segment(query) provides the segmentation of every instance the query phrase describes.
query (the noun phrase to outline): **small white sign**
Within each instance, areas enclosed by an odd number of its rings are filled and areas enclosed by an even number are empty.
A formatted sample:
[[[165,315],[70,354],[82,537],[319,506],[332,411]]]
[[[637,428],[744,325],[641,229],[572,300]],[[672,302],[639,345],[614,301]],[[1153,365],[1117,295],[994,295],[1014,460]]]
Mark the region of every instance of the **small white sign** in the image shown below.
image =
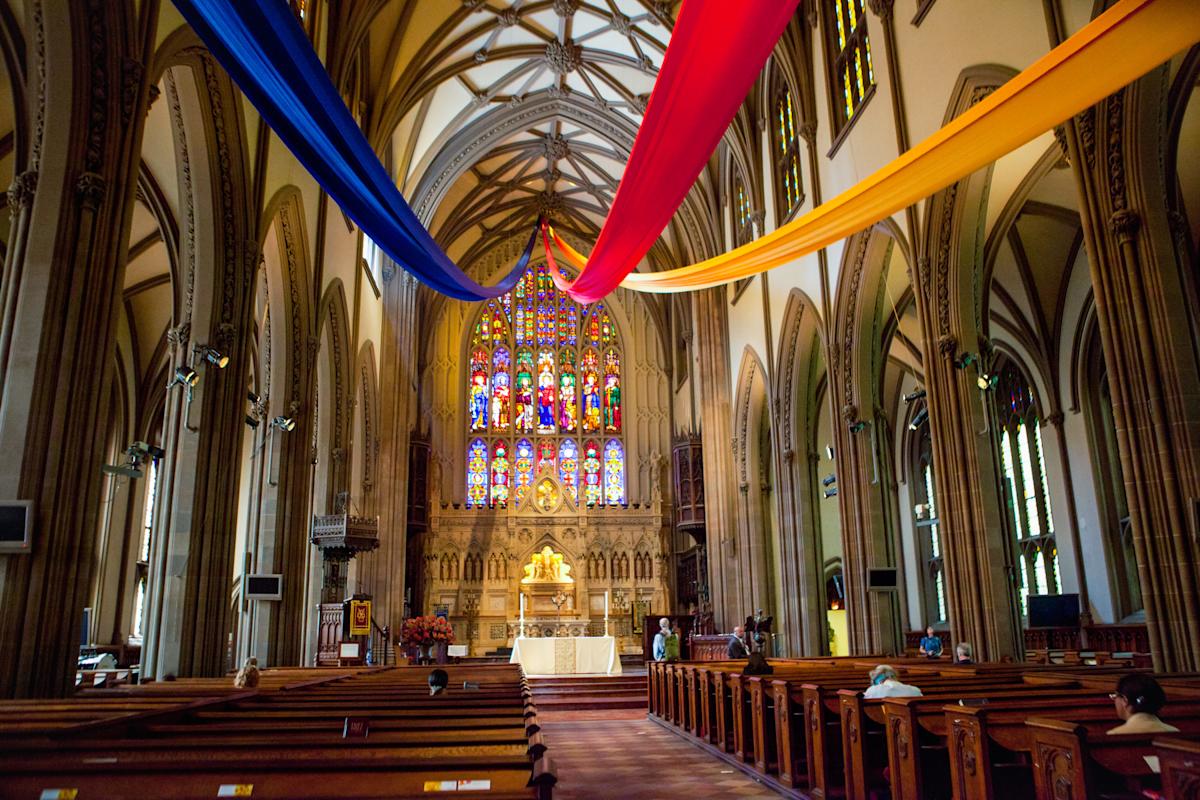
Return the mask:
[[[55,788],[53,789],[43,789],[38,800],[76,800],[78,793],[78,788]]]
[[[221,784],[218,790],[218,797],[251,797],[253,792],[253,784]]]

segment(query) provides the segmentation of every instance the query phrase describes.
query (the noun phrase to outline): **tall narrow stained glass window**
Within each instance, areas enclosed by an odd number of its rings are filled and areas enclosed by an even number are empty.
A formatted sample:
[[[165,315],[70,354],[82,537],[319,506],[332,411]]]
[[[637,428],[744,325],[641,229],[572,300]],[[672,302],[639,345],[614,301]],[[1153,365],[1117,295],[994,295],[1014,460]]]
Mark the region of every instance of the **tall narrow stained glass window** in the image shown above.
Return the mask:
[[[835,129],[835,136],[851,121],[874,86],[875,82],[867,26],[864,0],[824,0],[824,22],[828,72]]]
[[[472,508],[517,506],[527,501],[546,476],[554,478],[571,501],[588,506],[626,503],[626,457],[623,441],[624,383],[622,345],[609,311],[602,302],[582,307],[556,288],[545,264],[531,267],[509,295],[483,303],[471,328],[465,384],[468,442],[466,456],[466,506]]]
[[[945,580],[945,572],[938,504],[936,499],[930,433],[927,425],[920,428],[913,443],[913,457],[910,484],[913,505],[918,552],[924,569],[920,584],[922,594],[925,625],[937,625],[946,623],[948,619]]]
[[[1013,536],[1016,542],[1015,555],[1019,579],[1018,598],[1022,615],[1028,616],[1028,594],[1059,594],[1062,590],[1061,575],[1041,440],[1039,416],[1030,383],[1018,366],[1012,360],[1005,360],[998,368],[998,381],[994,395],[997,417],[1001,469],[1003,473],[1005,499],[1008,504]]]
[[[775,121],[773,133],[776,183],[776,192],[780,217],[785,218],[803,202],[804,196],[801,182],[799,138],[797,124],[797,111],[790,91],[781,79],[777,79],[780,86],[775,95]]]

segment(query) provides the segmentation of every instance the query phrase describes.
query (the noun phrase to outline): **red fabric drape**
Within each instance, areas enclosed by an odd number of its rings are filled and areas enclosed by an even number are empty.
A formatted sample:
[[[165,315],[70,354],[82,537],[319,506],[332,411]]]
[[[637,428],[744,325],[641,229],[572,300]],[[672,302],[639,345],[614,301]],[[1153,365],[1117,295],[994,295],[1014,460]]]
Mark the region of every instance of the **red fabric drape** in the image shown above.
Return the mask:
[[[611,292],[636,267],[669,222],[710,157],[799,4],[799,0],[738,0],[732,3],[713,0],[684,0],[648,106],[611,208],[584,269],[572,284],[557,272],[554,279],[580,303],[593,303]]]

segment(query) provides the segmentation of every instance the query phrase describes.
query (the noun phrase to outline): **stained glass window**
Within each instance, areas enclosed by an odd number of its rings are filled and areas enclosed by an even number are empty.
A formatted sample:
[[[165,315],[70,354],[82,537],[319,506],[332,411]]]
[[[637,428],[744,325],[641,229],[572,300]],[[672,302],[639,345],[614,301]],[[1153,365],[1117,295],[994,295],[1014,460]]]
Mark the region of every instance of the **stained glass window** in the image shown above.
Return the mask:
[[[872,59],[863,0],[825,0],[826,51],[828,56],[828,73],[834,109],[835,136],[853,118],[875,84]]]
[[[559,473],[560,481],[566,494],[573,500],[578,500],[578,449],[574,440],[566,439],[561,442],[559,453]]]
[[[584,501],[589,506],[595,505],[601,502],[602,496],[601,457],[598,443],[594,440],[590,440],[585,443],[582,467],[584,491]]]
[[[488,493],[488,450],[487,443],[482,439],[477,438],[471,442],[468,448],[467,459],[467,498],[466,503],[468,507],[479,507],[487,505]]]
[[[604,486],[605,502],[610,505],[623,504],[625,500],[625,488],[624,453],[621,443],[615,439],[610,439],[606,444],[604,450]]]
[[[928,426],[922,426],[914,436],[912,451],[914,458],[912,474],[915,478],[911,486],[917,545],[924,571],[921,577],[920,586],[922,594],[925,625],[936,625],[946,623],[948,616],[944,575],[944,558],[940,540],[940,523],[938,505],[936,500],[931,441]],[[921,411],[918,407],[913,409],[913,414]]]
[[[997,369],[998,381],[993,395],[999,426],[998,437],[1006,500],[1013,537],[1016,541],[1015,557],[1020,578],[1019,600],[1022,616],[1028,615],[1028,594],[1057,594],[1063,591],[1045,465],[1043,459],[1039,417],[1030,382],[1015,362],[1006,358]]]
[[[773,134],[777,140],[775,148],[775,159],[778,205],[781,218],[786,218],[803,200],[800,167],[800,152],[797,122],[797,111],[790,91],[780,76],[776,75],[778,87],[775,96],[775,109],[776,117]]]
[[[515,446],[515,458],[514,463],[515,483],[514,502],[519,506],[528,494],[532,481],[534,458],[533,446],[528,439],[520,439]]]
[[[590,505],[624,503],[626,494],[625,453],[621,440],[624,405],[621,343],[609,309],[601,302],[583,308],[557,289],[545,264],[531,267],[510,294],[483,304],[471,328],[466,390],[468,437],[466,474],[467,507],[521,505],[548,476],[562,486],[562,496]],[[580,445],[577,434],[608,434],[602,446],[594,439]]]

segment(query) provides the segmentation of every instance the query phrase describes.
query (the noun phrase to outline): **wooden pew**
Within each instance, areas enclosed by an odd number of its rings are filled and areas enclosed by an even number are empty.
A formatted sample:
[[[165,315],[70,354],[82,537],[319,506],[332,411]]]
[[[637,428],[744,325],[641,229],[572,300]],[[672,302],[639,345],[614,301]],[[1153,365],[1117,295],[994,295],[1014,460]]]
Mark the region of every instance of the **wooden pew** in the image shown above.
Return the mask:
[[[1159,758],[1163,791],[1167,800],[1196,800],[1200,795],[1200,741],[1177,737],[1156,737],[1153,741],[1155,751]]]

